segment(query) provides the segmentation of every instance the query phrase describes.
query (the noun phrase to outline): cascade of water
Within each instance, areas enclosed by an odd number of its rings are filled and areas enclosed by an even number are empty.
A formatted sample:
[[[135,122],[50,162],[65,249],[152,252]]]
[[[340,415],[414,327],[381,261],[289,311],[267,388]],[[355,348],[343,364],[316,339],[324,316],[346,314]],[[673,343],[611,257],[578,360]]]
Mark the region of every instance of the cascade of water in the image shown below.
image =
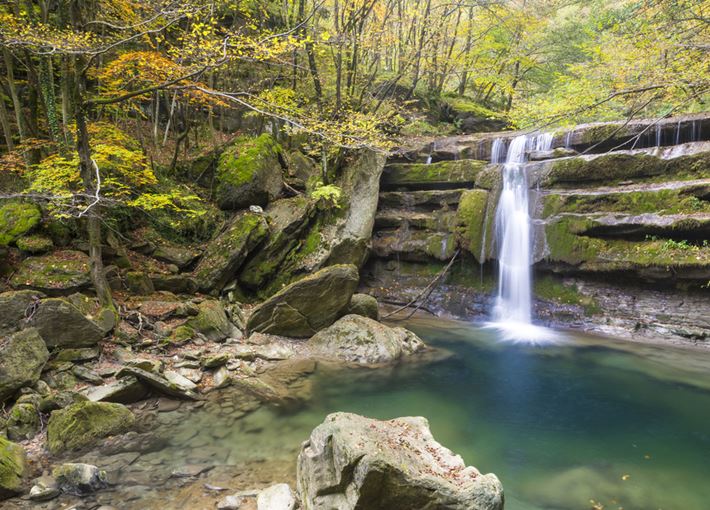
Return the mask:
[[[681,135],[681,120],[679,120],[676,128],[676,132],[675,145],[680,145]]]
[[[532,242],[527,179],[524,167],[528,150],[546,151],[550,149],[552,141],[552,134],[544,134],[535,137],[519,136],[513,139],[509,147],[503,169],[503,178],[502,189],[496,213],[495,236],[498,244],[499,286],[494,316],[496,321],[531,324],[531,254]]]
[[[491,155],[491,164],[499,164],[503,162],[503,158],[505,154],[505,140],[497,138],[492,142]]]
[[[662,142],[662,132],[661,125],[657,123],[655,128],[656,132],[656,147],[660,147],[662,145],[661,140]]]

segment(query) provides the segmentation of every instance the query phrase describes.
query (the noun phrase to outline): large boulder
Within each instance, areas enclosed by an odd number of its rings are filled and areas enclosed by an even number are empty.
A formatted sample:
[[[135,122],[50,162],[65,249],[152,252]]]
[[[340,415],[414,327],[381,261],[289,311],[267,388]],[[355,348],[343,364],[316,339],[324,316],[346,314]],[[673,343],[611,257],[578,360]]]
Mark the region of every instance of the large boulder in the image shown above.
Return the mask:
[[[48,359],[49,355],[46,344],[35,328],[29,328],[0,340],[0,402],[4,401],[13,395],[16,391],[24,386],[30,386],[38,381],[44,366]]]
[[[37,205],[29,202],[14,201],[10,201],[0,205],[0,246],[6,246],[14,242],[23,235],[29,232],[38,225],[41,219],[41,211]]]
[[[57,467],[53,470],[52,474],[56,481],[57,487],[63,492],[79,496],[87,495],[104,488],[108,486],[106,472],[101,470],[95,466],[81,463],[67,463]]]
[[[360,315],[375,320],[379,320],[379,306],[376,298],[367,294],[354,294],[346,310],[346,314],[351,314]]]
[[[104,331],[94,322],[88,318],[76,307],[68,301],[58,298],[50,298],[40,302],[28,323],[38,330],[48,347],[86,347],[95,345],[104,337]]]
[[[220,157],[217,167],[217,201],[222,209],[236,210],[254,205],[264,206],[280,194],[283,186],[282,168],[280,161],[281,147],[269,134],[263,134],[255,138],[245,136],[239,137]]]
[[[23,327],[25,318],[31,310],[31,305],[40,297],[37,292],[28,290],[22,291],[12,291],[0,293],[0,336],[4,336],[19,330]]]
[[[255,307],[247,323],[247,329],[251,332],[258,332],[295,337],[308,337],[333,323],[342,311],[347,307],[358,284],[359,278],[357,267],[352,265],[333,265],[295,282],[286,287],[261,304]]]
[[[404,356],[416,353],[425,349],[425,345],[417,335],[403,328],[391,328],[370,318],[352,314],[343,317],[329,327],[315,334],[307,343],[310,351],[315,357],[351,362],[361,364],[378,364],[395,362]]]
[[[10,284],[17,289],[28,288],[42,291],[48,294],[67,294],[78,291],[91,285],[89,259],[87,255],[79,251],[66,250],[54,252],[45,256],[30,257],[22,261],[16,272],[10,280]]]
[[[201,290],[206,291],[221,290],[225,284],[234,278],[237,271],[249,255],[268,235],[268,226],[263,216],[253,213],[243,213],[236,216],[223,232],[209,244],[203,257],[195,270],[194,275]]]
[[[24,450],[20,445],[11,442],[0,436],[0,500],[6,499],[16,494],[21,491],[22,479],[26,471],[26,458]]]
[[[63,451],[83,448],[91,445],[100,439],[126,432],[132,428],[135,422],[135,417],[129,409],[120,404],[99,402],[83,401],[71,405],[61,410],[53,411],[50,417],[47,430],[48,447],[54,455]]]
[[[340,509],[397,510],[425,509],[432,510],[502,510],[504,505],[502,484],[494,474],[482,474],[474,467],[466,466],[462,458],[444,447],[433,438],[427,420],[421,417],[404,417],[383,422],[348,413],[335,413],[328,416],[323,423],[314,429],[309,440],[303,443],[298,459],[297,472],[298,490],[304,510]]]

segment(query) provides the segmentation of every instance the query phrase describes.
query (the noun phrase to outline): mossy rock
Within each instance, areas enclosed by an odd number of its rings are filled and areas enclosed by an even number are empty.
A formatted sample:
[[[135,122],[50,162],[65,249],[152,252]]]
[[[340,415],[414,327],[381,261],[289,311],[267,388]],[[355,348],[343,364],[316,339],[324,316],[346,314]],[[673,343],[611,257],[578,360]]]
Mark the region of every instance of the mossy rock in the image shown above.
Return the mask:
[[[509,122],[504,115],[494,111],[484,106],[469,97],[462,96],[445,95],[441,97],[442,109],[442,120],[453,122],[461,132],[466,133],[486,132],[503,130],[507,127]]]
[[[282,170],[280,160],[282,148],[269,134],[263,134],[255,138],[247,136],[238,137],[233,144],[224,151],[220,157],[217,168],[217,201],[222,209],[239,209],[254,205],[264,206],[279,195],[283,186]]]
[[[155,290],[153,283],[150,277],[144,273],[139,271],[130,271],[126,273],[125,278],[126,285],[129,291],[133,294],[144,296],[152,294]]]
[[[17,390],[25,386],[32,386],[39,380],[42,370],[49,357],[49,353],[44,341],[35,328],[29,328],[18,332],[4,339],[0,338],[0,404],[12,396]]]
[[[58,298],[50,298],[41,301],[29,322],[32,326],[36,327],[48,347],[90,347],[96,345],[104,336],[104,332],[98,325],[85,315],[75,306],[67,300]]]
[[[234,333],[235,327],[228,319],[223,305],[218,300],[206,300],[198,305],[198,315],[188,321],[187,326],[195,331],[204,335],[208,340],[218,342],[223,341]]]
[[[247,329],[251,332],[258,332],[295,337],[309,337],[317,331],[332,324],[348,305],[359,281],[357,266],[351,265],[335,265],[324,268],[289,285],[261,304],[255,307],[247,323]]]
[[[457,221],[456,232],[461,246],[472,254],[480,264],[483,242],[483,238],[486,219],[486,211],[488,202],[489,192],[484,190],[467,190],[461,196],[456,217]]]
[[[48,293],[67,293],[76,292],[91,285],[89,257],[81,251],[64,250],[54,252],[48,255],[32,257],[23,260],[10,282],[13,287],[18,289],[25,288],[35,289]]]
[[[48,447],[52,454],[57,454],[67,450],[81,449],[92,445],[102,438],[128,432],[135,424],[135,415],[122,404],[86,401],[73,404],[61,410],[53,411],[49,420],[47,432]]]
[[[695,195],[692,189],[662,189],[651,191],[632,191],[620,193],[590,194],[550,194],[544,197],[543,218],[560,213],[591,214],[603,212],[611,212],[638,215],[650,213],[668,215],[700,213],[710,213],[710,202],[704,200]],[[704,195],[707,190],[700,187],[696,192],[700,195]]]
[[[54,247],[53,239],[40,235],[30,235],[19,238],[16,242],[16,246],[23,252],[31,254],[42,254],[51,251]]]
[[[358,315],[375,320],[379,320],[379,306],[376,298],[367,294],[354,294],[346,310],[345,314],[347,315],[351,314]]]
[[[580,293],[576,285],[567,283],[556,277],[549,275],[545,275],[534,279],[533,290],[536,297],[562,305],[573,305],[582,307],[587,315],[592,315],[600,312],[600,307],[594,298]]]
[[[22,236],[33,230],[40,222],[42,214],[40,208],[35,204],[29,202],[17,201],[8,201],[0,206],[0,246],[6,246],[14,242]]]
[[[0,500],[6,499],[20,492],[22,488],[22,480],[27,471],[26,456],[24,449],[19,445],[12,442],[0,436]]]
[[[440,232],[425,230],[411,230],[404,232],[396,230],[379,231],[372,241],[372,249],[374,254],[381,258],[390,258],[397,257],[409,261],[428,262],[434,260],[449,261],[457,249],[457,240],[454,232]]]
[[[41,425],[38,408],[32,403],[28,402],[18,403],[13,406],[8,417],[6,426],[9,439],[13,441],[21,441],[31,439],[40,429]]]
[[[387,166],[384,170],[382,178],[382,186],[386,189],[395,189],[402,188],[409,189],[438,188],[447,189],[464,187],[473,185],[477,176],[485,167],[487,163],[483,161],[471,160],[459,160],[457,161],[445,161],[429,164],[394,164]]]
[[[312,203],[303,197],[299,197],[278,200],[269,205],[266,214],[271,234],[266,245],[241,269],[239,277],[239,284],[245,288],[255,290],[263,288],[281,272],[281,265],[295,248],[301,243],[303,234],[307,229],[310,221],[317,211]],[[311,239],[309,235],[305,240],[306,250],[311,249],[309,243],[320,241]]]
[[[235,217],[222,234],[208,244],[205,253],[195,270],[194,275],[200,288],[205,292],[221,290],[225,284],[234,279],[238,270],[253,250],[268,237],[269,231],[267,223],[262,215],[253,213],[242,213]]]
[[[195,330],[191,327],[187,325],[181,325],[174,329],[168,339],[170,343],[178,344],[179,345],[187,342],[193,339],[196,335]]]
[[[20,291],[11,291],[0,293],[0,338],[19,330],[26,325],[24,321],[27,311],[35,300],[42,297],[41,293],[29,290],[24,290]]]

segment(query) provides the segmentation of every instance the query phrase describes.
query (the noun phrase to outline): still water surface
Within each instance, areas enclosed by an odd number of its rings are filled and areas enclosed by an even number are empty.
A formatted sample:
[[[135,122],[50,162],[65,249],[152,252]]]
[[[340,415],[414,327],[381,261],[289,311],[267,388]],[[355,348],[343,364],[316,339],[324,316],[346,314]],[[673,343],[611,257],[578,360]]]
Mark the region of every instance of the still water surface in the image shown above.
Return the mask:
[[[707,510],[710,506],[710,353],[655,347],[565,332],[559,345],[531,346],[500,342],[495,331],[453,321],[416,319],[406,324],[431,345],[451,351],[450,357],[429,365],[404,365],[392,370],[342,370],[315,375],[313,397],[302,409],[288,412],[263,408],[241,420],[225,422],[224,409],[218,416],[207,409],[188,415],[173,432],[172,450],[161,453],[188,459],[198,452],[211,451],[214,463],[251,465],[255,462],[277,463],[293,471],[299,445],[330,411],[348,411],[382,419],[419,414],[429,418],[434,437],[484,472],[496,472],[505,487],[507,510],[588,509],[598,503],[607,509]]]

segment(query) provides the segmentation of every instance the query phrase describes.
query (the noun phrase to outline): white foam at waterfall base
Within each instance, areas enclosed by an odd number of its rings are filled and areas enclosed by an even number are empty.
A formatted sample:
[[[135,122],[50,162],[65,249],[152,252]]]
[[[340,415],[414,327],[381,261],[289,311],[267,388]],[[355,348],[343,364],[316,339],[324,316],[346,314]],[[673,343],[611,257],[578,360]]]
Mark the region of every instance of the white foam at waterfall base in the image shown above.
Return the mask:
[[[498,248],[499,277],[497,298],[493,314],[494,321],[486,325],[500,331],[503,340],[530,343],[548,343],[558,341],[559,335],[549,329],[532,324],[532,290],[531,275],[533,239],[529,211],[529,193],[525,166],[528,150],[545,151],[551,149],[552,134],[543,134],[535,136],[522,135],[515,138],[510,143],[503,168],[502,188],[496,212],[495,225],[495,237]],[[500,155],[501,144],[497,140],[493,143],[492,162],[497,163],[502,159]]]

